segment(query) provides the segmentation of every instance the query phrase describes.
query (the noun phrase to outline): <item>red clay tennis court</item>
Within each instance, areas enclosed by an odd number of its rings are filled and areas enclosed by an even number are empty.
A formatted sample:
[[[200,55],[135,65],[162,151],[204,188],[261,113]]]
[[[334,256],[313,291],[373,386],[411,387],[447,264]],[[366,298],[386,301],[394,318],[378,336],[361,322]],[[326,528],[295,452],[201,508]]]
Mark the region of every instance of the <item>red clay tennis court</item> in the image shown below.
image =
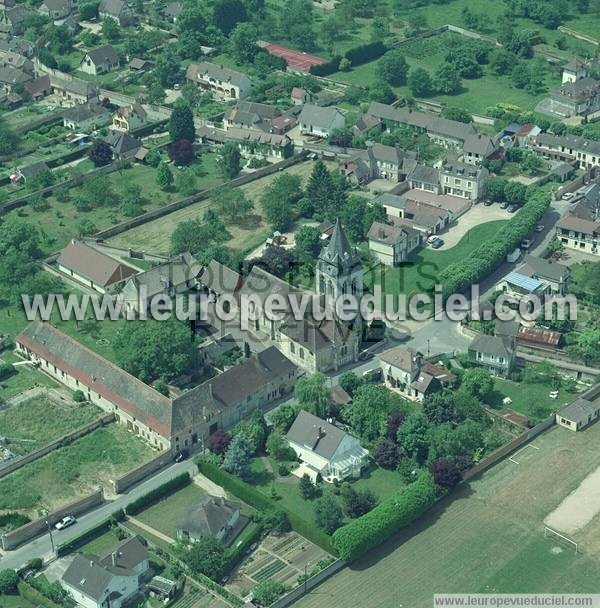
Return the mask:
[[[277,44],[269,44],[264,47],[270,54],[284,59],[290,68],[296,70],[308,73],[312,65],[317,65],[327,63],[325,59],[299,51],[294,50]]]

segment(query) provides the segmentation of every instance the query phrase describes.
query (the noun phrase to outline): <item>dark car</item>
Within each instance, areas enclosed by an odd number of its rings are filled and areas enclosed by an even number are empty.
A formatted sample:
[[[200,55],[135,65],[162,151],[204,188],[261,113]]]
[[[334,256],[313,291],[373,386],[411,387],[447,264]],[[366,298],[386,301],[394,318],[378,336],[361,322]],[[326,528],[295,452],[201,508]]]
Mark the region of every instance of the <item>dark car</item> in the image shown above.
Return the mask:
[[[443,240],[438,238],[430,244],[433,249],[437,249],[443,246],[444,242]]]
[[[484,206],[491,206],[493,203],[493,201],[491,200],[485,200],[484,202]]]
[[[359,354],[358,359],[361,361],[368,361],[374,358],[375,354],[369,351],[364,351]]]
[[[510,213],[515,213],[518,209],[519,208],[518,205],[517,205],[512,204],[507,207],[507,211]]]
[[[186,450],[181,450],[175,455],[174,460],[176,463],[180,463],[188,457],[188,451]]]

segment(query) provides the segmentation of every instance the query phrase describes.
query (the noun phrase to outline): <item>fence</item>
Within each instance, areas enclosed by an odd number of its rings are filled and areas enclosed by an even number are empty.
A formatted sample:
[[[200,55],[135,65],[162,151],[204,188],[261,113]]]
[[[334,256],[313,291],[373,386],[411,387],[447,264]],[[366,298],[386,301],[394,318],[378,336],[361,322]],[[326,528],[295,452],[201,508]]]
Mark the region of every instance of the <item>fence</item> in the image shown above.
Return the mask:
[[[172,463],[172,455],[171,451],[167,451],[161,453],[154,458],[120,477],[112,481],[113,488],[115,493],[120,494],[125,492],[134,485],[161,469]]]
[[[173,212],[184,208],[207,198],[211,195],[212,190],[204,190],[197,193],[170,204],[115,225],[107,229],[100,231],[94,235],[94,238],[101,240],[113,237],[126,231],[167,215]],[[270,175],[290,166],[292,166],[306,159],[308,152],[302,152],[282,161],[234,179],[226,184],[232,187],[236,187],[244,185],[261,178]]]
[[[583,40],[597,46],[600,44],[600,41],[596,38],[564,26],[559,26],[558,29],[561,32],[569,35],[578,39]]]
[[[484,471],[542,433],[555,424],[555,415],[553,414],[534,427],[524,432],[509,443],[499,448],[483,459],[476,465],[463,474],[463,482],[467,481],[471,479]]]
[[[0,479],[29,464],[59,448],[69,444],[78,439],[90,433],[98,428],[114,421],[114,413],[105,414],[94,421],[88,424],[62,436],[39,449],[32,452],[15,461],[0,468]]]
[[[40,518],[22,526],[11,532],[4,534],[0,537],[0,544],[4,550],[12,550],[44,532],[48,527],[48,525],[52,526],[66,515],[71,515],[76,516],[89,510],[101,504],[104,500],[102,488],[93,493],[77,500]]]

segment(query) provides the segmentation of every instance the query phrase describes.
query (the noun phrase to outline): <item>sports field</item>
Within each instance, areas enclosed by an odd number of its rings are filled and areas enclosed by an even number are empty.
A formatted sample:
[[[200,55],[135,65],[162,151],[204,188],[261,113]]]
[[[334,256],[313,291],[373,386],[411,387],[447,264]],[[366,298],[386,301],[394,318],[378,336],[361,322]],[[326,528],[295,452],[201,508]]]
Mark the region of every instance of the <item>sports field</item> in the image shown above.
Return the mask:
[[[556,540],[544,538],[544,519],[600,465],[600,425],[596,424],[583,432],[575,433],[557,426],[531,442],[540,449],[526,449],[515,458],[520,464],[505,460],[460,490],[452,500],[440,505],[408,532],[397,535],[387,543],[325,582],[296,604],[301,608],[360,606],[364,608],[385,608],[392,606],[431,608],[433,593],[546,592],[595,592],[600,571],[600,518],[597,514],[588,525],[572,537],[579,542],[581,554],[576,555],[573,547]]]

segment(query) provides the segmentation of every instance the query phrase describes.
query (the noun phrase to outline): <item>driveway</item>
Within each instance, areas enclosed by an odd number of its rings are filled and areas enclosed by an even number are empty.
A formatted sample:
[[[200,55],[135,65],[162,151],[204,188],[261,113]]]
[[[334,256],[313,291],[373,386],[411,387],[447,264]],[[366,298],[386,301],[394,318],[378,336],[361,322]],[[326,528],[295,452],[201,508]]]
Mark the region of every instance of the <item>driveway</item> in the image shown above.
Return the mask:
[[[487,222],[498,220],[508,220],[513,216],[505,210],[500,209],[500,205],[496,203],[490,206],[486,206],[480,203],[471,208],[459,218],[455,224],[451,225],[447,232],[441,234],[441,238],[444,240],[444,244],[438,251],[448,249],[456,245],[470,229]]]

